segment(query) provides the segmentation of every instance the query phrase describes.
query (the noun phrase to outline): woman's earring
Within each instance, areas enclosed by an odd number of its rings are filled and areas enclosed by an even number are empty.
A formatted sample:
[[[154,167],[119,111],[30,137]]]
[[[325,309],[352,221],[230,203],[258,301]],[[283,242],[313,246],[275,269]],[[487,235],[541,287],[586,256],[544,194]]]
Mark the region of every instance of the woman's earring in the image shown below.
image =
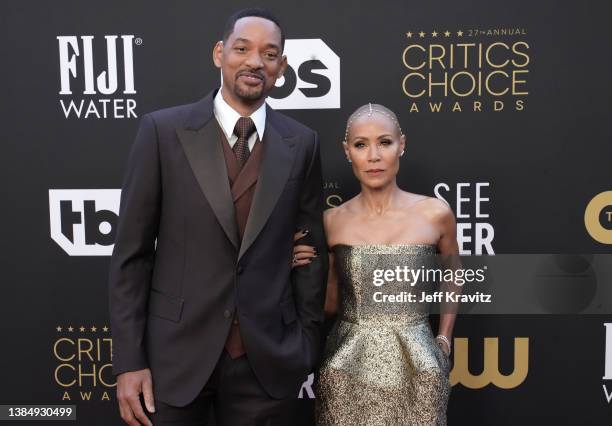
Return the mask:
[[[352,163],[352,161],[348,155],[347,156],[347,161],[350,163]]]
[[[404,155],[404,150],[402,150],[401,154],[400,152],[400,157]]]

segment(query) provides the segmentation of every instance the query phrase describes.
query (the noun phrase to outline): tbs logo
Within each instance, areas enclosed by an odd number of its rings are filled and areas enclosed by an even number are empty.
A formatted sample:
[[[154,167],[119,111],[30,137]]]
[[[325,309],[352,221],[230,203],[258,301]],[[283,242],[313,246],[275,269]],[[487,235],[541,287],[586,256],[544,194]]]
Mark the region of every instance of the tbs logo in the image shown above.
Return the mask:
[[[287,56],[288,66],[282,78],[277,80],[276,86],[267,98],[267,103],[275,109],[331,109],[340,108],[340,58],[320,39],[292,39],[285,42],[284,54]]]
[[[51,189],[49,193],[50,225],[51,238],[70,256],[110,256],[112,253],[119,208],[121,189],[55,190]]]

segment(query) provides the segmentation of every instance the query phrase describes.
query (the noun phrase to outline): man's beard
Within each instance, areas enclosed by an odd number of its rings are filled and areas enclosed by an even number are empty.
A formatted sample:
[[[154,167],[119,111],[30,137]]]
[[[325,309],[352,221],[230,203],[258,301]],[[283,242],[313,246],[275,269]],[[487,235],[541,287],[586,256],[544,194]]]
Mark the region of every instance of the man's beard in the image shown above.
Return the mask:
[[[237,97],[249,103],[253,103],[260,100],[266,96],[265,91],[265,84],[266,83],[262,82],[261,88],[252,90],[246,90],[238,84],[234,84],[234,92]]]

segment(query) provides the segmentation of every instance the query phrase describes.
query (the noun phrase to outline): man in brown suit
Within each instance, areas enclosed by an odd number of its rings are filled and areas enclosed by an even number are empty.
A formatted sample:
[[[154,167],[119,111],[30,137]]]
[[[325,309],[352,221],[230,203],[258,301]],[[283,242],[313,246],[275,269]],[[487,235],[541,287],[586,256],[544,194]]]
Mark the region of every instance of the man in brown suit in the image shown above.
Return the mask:
[[[318,257],[308,266],[291,271],[293,236],[296,229],[307,229],[312,246],[325,248],[322,220],[322,184],[317,133],[266,106],[264,99],[288,65],[283,54],[284,36],[277,18],[260,8],[240,11],[228,20],[223,39],[213,49],[214,64],[222,70],[223,85],[198,102],[157,111],[143,116],[130,156],[123,187],[117,235],[110,270],[110,312],[113,342],[113,370],[117,377],[117,395],[122,419],[130,425],[151,424],[145,409],[156,425],[173,424],[188,425],[205,424],[212,408],[218,425],[291,425],[298,389],[318,359],[327,267],[326,256]]]

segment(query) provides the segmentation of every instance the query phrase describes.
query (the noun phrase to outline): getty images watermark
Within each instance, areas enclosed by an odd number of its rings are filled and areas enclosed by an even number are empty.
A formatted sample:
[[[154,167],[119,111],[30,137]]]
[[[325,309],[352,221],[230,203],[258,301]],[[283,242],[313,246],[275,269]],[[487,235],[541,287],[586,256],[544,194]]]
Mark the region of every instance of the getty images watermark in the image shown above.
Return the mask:
[[[485,273],[487,266],[478,269],[450,268],[427,268],[423,265],[417,269],[399,265],[392,269],[374,269],[372,282],[374,286],[379,287],[391,283],[404,283],[412,288],[419,284],[429,284],[437,285],[441,283],[453,284],[459,288],[470,283],[481,283],[485,281]],[[459,289],[452,290],[431,292],[422,290],[420,294],[402,290],[399,294],[386,294],[382,291],[376,291],[373,295],[373,301],[377,303],[385,302],[394,303],[400,302],[419,303],[440,303],[445,302],[450,303],[469,302],[490,303],[492,295],[478,291],[473,294],[462,294]]]
[[[612,314],[612,254],[535,254],[515,255],[436,257],[429,256],[405,258],[400,254],[391,254],[361,263],[359,280],[363,284],[357,294],[361,306],[367,312],[397,314],[405,313],[407,309],[418,312],[475,314]]]

